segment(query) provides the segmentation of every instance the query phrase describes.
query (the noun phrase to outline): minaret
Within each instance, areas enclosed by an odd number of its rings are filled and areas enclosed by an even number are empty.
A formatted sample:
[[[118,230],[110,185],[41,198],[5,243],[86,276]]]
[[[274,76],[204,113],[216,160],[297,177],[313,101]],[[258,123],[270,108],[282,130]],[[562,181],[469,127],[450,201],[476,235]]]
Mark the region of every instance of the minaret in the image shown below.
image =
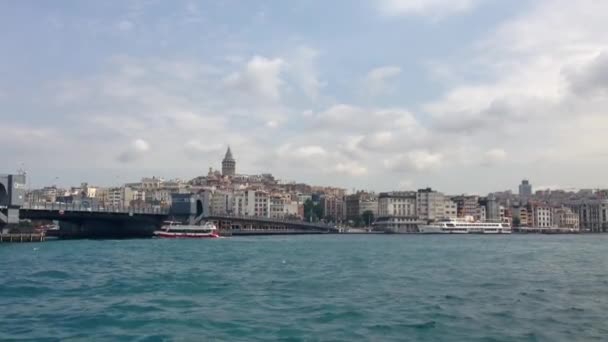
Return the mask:
[[[225,176],[234,176],[235,174],[236,166],[236,162],[233,157],[231,151],[230,147],[228,147],[227,151],[224,158],[222,162],[222,175]]]

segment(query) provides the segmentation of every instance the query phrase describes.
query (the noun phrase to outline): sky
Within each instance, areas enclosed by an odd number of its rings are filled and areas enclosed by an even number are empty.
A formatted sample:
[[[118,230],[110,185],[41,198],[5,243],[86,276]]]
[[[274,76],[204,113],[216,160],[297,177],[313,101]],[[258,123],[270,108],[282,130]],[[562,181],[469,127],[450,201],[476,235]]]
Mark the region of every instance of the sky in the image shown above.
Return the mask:
[[[145,176],[190,179],[218,168],[226,149],[230,144],[240,174],[271,173],[283,180],[379,191],[416,189],[429,186],[447,193],[484,193],[515,188],[526,177],[537,188],[608,188],[608,155],[606,133],[608,129],[608,0],[339,0],[177,1],[145,0],[97,1],[23,1],[0,1],[0,172],[9,173],[21,168],[27,169],[30,186],[91,184],[106,185],[135,181]]]

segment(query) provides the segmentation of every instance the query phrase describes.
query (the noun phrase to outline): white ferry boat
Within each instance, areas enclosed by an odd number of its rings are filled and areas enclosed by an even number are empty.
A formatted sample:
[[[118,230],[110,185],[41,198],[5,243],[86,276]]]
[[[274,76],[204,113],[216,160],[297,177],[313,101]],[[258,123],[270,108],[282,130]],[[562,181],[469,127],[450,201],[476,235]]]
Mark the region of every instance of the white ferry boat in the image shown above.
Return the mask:
[[[482,222],[477,222],[462,220],[447,220],[433,223],[426,225],[421,225],[418,227],[420,233],[429,234],[511,234],[512,232],[510,224],[506,223]]]
[[[154,232],[154,235],[161,238],[218,238],[220,237],[214,224],[208,222],[202,225],[183,225],[178,222],[167,221],[161,228],[161,230]]]

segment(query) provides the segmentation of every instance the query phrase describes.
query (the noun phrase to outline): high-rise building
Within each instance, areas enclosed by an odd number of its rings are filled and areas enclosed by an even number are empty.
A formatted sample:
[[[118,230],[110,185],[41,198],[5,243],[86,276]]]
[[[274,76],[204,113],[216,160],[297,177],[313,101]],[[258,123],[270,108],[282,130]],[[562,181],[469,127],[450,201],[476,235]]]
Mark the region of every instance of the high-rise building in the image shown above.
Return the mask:
[[[529,182],[528,180],[522,180],[522,182],[519,186],[519,196],[521,200],[526,201],[531,197],[532,193],[532,186]]]
[[[417,216],[423,220],[432,221],[445,218],[445,212],[446,206],[445,197],[441,192],[434,191],[430,188],[418,190],[417,194],[416,203]]]
[[[498,203],[494,194],[489,194],[487,198],[486,207],[486,220],[492,222],[500,222],[500,204]]]
[[[222,162],[222,175],[225,176],[233,176],[235,175],[236,167],[236,162],[232,155],[230,147],[228,147],[227,151],[224,158]]]

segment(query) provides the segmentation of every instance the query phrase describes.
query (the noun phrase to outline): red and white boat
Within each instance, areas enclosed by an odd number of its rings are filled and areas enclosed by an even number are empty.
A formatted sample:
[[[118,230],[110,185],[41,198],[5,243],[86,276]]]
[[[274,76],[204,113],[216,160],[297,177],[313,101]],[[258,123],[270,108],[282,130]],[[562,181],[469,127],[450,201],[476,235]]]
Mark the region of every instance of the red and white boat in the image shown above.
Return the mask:
[[[161,230],[154,232],[154,235],[161,238],[219,238],[220,236],[215,225],[209,222],[202,225],[183,225],[178,222],[167,221],[161,228]]]

